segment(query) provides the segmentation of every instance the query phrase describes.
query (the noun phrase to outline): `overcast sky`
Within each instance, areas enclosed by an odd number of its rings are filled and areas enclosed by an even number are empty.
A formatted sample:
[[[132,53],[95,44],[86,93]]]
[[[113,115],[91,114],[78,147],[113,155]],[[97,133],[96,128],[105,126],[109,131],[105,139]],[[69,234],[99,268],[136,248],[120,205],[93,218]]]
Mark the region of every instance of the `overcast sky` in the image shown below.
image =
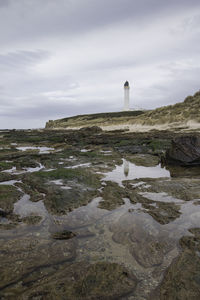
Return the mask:
[[[135,109],[140,108],[149,109],[182,101],[188,95],[195,93],[200,87],[199,81],[200,75],[200,0],[194,0],[26,0],[0,0],[0,128],[33,128],[44,127],[46,121],[79,114],[113,111],[120,111],[123,106],[123,84],[127,79],[130,84],[130,106]]]

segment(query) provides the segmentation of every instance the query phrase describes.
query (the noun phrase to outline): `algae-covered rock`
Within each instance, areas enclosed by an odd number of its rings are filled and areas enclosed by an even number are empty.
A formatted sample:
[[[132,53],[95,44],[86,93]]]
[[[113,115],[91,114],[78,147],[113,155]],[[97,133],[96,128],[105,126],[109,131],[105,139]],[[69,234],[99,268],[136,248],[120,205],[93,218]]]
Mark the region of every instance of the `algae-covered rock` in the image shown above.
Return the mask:
[[[159,286],[167,268],[178,253],[177,240],[189,224],[198,224],[200,191],[199,186],[199,169],[178,167],[180,171],[174,171],[174,165],[170,166],[171,175],[179,175],[172,178],[141,178],[123,181],[123,187],[114,182],[102,181],[103,174],[114,169],[115,165],[121,164],[123,159],[127,159],[139,166],[156,166],[159,162],[159,155],[165,151],[173,137],[178,134],[155,131],[140,133],[116,131],[104,132],[98,129],[85,128],[81,130],[51,130],[7,131],[2,138],[3,145],[19,144],[17,146],[50,147],[56,150],[52,153],[41,153],[37,150],[19,151],[13,147],[0,151],[1,169],[16,167],[18,169],[42,165],[44,169],[32,173],[25,169],[23,174],[0,172],[0,181],[15,180],[14,186],[0,187],[0,217],[1,221],[0,258],[1,263],[0,282],[0,299],[74,299],[79,300],[114,299],[148,299],[149,292]],[[181,254],[166,272],[158,299],[198,299],[199,267],[199,228],[192,228],[189,235],[180,240]],[[20,204],[25,217],[12,215],[14,204],[19,198],[20,189],[28,196]],[[39,203],[30,203],[39,200],[44,200]],[[190,203],[185,201],[195,200]]]
[[[18,293],[22,293],[31,286],[35,287],[34,283],[39,282],[42,278],[50,283],[48,280],[48,276],[53,272],[55,279],[55,273],[57,270],[57,266],[73,261],[76,256],[76,241],[72,239],[65,241],[52,241],[52,239],[42,238],[30,235],[26,237],[19,237],[13,238],[5,242],[4,240],[0,240],[0,249],[1,247],[0,256],[1,265],[0,280],[0,297],[9,294],[15,299],[22,299],[21,296],[18,298]]]
[[[175,200],[179,199],[181,200],[188,201],[200,198],[199,182],[199,178],[192,178],[192,173],[190,177],[191,178],[171,178],[170,180],[156,179],[149,179],[147,182],[148,187],[147,188],[144,186],[140,186],[138,190],[145,192],[158,193],[164,193],[169,196],[173,197]],[[183,171],[182,169],[182,176],[186,174]]]
[[[12,167],[12,163],[10,162],[0,161],[0,171],[4,170],[9,169]]]
[[[8,173],[0,172],[0,182],[12,180],[13,178],[13,176],[12,175]]]
[[[114,263],[108,263],[104,262],[92,264],[81,262],[79,263],[73,264],[57,271],[56,276],[53,274],[46,280],[45,278],[40,280],[39,284],[34,287],[29,288],[24,294],[25,299],[34,299],[38,296],[53,300],[54,299],[87,300],[94,300],[99,299],[103,300],[114,299],[112,300],[119,299],[134,291],[137,285],[137,278],[131,272],[121,265]]]
[[[181,238],[180,243],[182,250],[181,254],[178,257],[170,266],[167,271],[159,288],[154,292],[153,299],[160,300],[176,299],[179,300],[187,300],[191,299],[198,300],[200,296],[200,228],[194,228],[189,231],[195,235],[193,236],[185,236]]]
[[[14,207],[14,203],[19,200],[19,199],[22,194],[15,186],[9,185],[0,185],[0,207],[4,212],[8,213],[12,213]]]
[[[124,189],[117,184],[117,183],[109,181],[106,181],[106,184],[102,191],[101,195],[103,199],[104,200],[100,202],[98,207],[103,209],[112,210],[124,204],[123,196],[124,197],[128,196],[127,195]]]
[[[40,223],[42,219],[42,217],[37,215],[32,215],[25,217],[21,219],[21,221],[29,225],[35,225]]]
[[[29,176],[25,179],[27,184],[28,184],[33,188],[40,192],[45,193],[44,203],[48,211],[52,213],[61,215],[73,210],[78,207],[88,204],[98,193],[97,188],[101,187],[100,176],[89,171],[81,168],[70,169],[62,168],[46,172],[44,171],[40,171]],[[62,180],[63,184],[62,186],[49,184],[49,180]]]
[[[150,214],[158,223],[163,224],[167,224],[171,222],[180,217],[181,213],[180,210],[180,206],[174,203],[169,203],[157,202],[157,207],[151,206],[147,206],[143,204],[143,207],[148,209],[148,214]]]
[[[159,164],[160,160],[159,156],[152,155],[148,154],[137,154],[133,155],[128,155],[126,156],[127,160],[137,165],[137,166],[141,166],[150,167],[155,166]]]
[[[39,163],[35,160],[31,158],[31,155],[28,155],[26,156],[18,158],[20,159],[14,160],[15,166],[16,164],[17,169],[26,168],[35,168],[39,166]]]

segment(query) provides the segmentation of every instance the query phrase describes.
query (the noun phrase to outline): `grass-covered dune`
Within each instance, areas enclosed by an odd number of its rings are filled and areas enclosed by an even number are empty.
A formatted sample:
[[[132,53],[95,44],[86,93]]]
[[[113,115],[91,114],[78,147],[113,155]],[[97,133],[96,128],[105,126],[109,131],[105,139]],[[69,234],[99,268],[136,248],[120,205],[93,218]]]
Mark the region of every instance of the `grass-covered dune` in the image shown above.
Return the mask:
[[[189,96],[182,102],[171,105],[158,108],[153,110],[145,111],[132,111],[122,112],[102,113],[86,115],[80,115],[72,117],[66,118],[61,119],[53,121],[51,120],[46,123],[46,128],[67,128],[65,129],[98,126],[106,130],[125,129],[133,130],[137,128],[138,130],[142,129],[148,130],[155,126],[157,130],[162,126],[166,129],[169,127],[191,127],[191,124],[196,124],[200,126],[200,90],[192,96]],[[149,125],[149,129],[147,128]]]
[[[161,124],[179,122],[184,122],[191,121],[195,122],[200,123],[200,91],[199,91],[192,96],[189,96],[182,102],[174,104],[176,105],[171,105],[158,108],[154,110],[150,111],[147,112],[138,118],[137,119],[138,122],[142,124],[148,125]]]
[[[56,120],[55,121],[51,120],[46,123],[46,128],[60,128],[83,127],[88,126],[86,127],[94,126],[109,125],[115,123],[124,122],[124,120],[129,120],[138,116],[144,113],[144,111],[125,111],[123,112],[115,112],[99,113],[95,114],[79,115],[67,118],[60,119]]]

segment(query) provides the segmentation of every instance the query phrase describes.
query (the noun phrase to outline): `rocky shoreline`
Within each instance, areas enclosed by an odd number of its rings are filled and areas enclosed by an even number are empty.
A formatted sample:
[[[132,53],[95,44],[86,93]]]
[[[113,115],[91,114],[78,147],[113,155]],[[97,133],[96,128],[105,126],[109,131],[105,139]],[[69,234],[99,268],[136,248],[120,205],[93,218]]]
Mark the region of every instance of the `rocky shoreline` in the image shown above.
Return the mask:
[[[0,255],[1,269],[0,299],[127,299],[131,300],[156,299],[199,299],[200,237],[200,197],[199,137],[198,133],[184,134],[180,131],[152,131],[144,133],[127,132],[122,130],[106,132],[97,127],[78,130],[12,130],[0,131]],[[175,150],[171,146],[179,144],[184,150],[183,141],[197,150],[187,148],[191,160],[183,164],[183,156],[174,156]]]

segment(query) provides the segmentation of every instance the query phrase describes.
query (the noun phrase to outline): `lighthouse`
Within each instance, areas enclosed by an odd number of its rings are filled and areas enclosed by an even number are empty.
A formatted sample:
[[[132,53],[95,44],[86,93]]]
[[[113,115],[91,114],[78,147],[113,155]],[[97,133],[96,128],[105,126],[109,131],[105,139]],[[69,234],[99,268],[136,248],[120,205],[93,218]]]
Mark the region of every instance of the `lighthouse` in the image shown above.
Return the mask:
[[[130,88],[129,83],[127,80],[124,84],[124,106],[123,110],[125,111],[129,111],[130,110],[129,105],[129,92]]]

